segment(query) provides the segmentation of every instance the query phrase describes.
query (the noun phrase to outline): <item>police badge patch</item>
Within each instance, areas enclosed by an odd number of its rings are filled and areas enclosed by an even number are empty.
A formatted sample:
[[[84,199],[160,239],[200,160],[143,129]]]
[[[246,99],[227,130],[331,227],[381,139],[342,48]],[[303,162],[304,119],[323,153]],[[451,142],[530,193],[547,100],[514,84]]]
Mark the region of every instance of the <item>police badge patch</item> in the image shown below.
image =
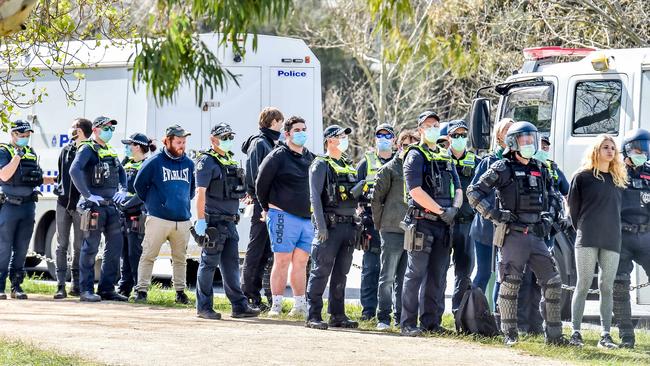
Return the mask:
[[[641,195],[641,201],[645,204],[649,204],[650,202],[650,192],[642,192]]]

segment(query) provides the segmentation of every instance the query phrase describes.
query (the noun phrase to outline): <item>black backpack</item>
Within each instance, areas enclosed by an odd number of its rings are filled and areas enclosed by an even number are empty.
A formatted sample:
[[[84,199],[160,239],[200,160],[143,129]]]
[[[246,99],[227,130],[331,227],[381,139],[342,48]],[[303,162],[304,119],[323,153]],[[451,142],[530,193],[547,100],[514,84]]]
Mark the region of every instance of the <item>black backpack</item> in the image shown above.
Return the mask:
[[[480,288],[472,288],[466,290],[464,294],[459,307],[454,316],[456,329],[459,333],[470,334],[476,334],[488,337],[493,337],[499,334],[494,316],[490,310],[487,299]]]

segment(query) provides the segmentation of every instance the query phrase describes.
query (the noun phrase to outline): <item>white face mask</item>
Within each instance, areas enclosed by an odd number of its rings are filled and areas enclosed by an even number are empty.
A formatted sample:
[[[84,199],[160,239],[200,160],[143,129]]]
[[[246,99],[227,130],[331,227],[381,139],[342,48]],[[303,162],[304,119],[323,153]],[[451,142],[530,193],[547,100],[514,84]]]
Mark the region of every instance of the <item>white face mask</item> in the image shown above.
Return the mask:
[[[343,153],[344,152],[348,149],[349,145],[349,141],[347,137],[343,137],[345,138],[340,138],[339,141],[338,149]]]

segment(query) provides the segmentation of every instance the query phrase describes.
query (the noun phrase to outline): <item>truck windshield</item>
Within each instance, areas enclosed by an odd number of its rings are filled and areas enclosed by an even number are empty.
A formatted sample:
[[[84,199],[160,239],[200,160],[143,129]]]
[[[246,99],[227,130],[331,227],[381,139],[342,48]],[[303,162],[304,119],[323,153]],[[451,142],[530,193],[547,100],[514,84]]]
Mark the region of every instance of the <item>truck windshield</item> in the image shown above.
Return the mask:
[[[527,121],[533,123],[541,133],[549,133],[550,131],[553,106],[554,88],[552,84],[544,84],[546,85],[522,86],[511,88],[505,96],[501,116],[503,118],[511,118],[516,121]]]

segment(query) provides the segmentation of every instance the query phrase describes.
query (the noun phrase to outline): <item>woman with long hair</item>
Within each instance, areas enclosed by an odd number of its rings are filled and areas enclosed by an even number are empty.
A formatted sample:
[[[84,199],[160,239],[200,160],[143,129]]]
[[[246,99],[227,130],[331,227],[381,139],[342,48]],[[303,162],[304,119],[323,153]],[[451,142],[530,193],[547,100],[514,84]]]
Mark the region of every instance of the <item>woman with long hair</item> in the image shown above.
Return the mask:
[[[610,331],[613,307],[613,285],[618,266],[621,246],[621,221],[620,216],[622,201],[622,191],[627,185],[627,171],[615,142],[610,135],[598,135],[594,144],[587,150],[581,167],[572,179],[568,200],[569,209],[572,222],[577,234],[575,245],[577,280],[576,287],[572,300],[572,312],[573,334],[570,341],[571,345],[580,347],[584,345],[580,332],[586,298],[593,276],[595,265],[599,266],[600,309],[602,332],[598,347],[611,349],[617,347],[610,335]]]

